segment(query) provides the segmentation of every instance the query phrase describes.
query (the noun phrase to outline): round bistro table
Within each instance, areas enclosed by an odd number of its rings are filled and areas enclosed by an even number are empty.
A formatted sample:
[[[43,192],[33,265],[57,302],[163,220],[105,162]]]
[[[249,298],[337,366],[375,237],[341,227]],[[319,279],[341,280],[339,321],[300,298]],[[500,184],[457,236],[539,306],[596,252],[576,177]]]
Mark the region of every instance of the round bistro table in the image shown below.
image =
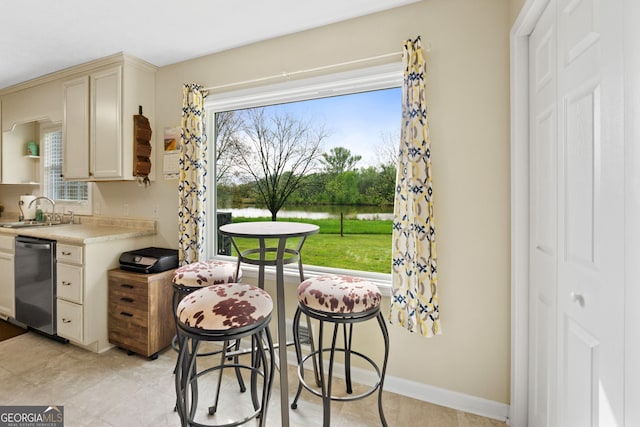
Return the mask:
[[[219,229],[221,235],[229,237],[238,255],[238,269],[242,263],[258,266],[258,284],[260,288],[264,288],[264,272],[266,266],[275,266],[276,272],[276,300],[278,335],[278,354],[280,362],[280,391],[282,427],[289,427],[289,406],[287,360],[285,299],[284,286],[284,265],[298,263],[300,282],[304,281],[304,276],[300,253],[307,236],[318,233],[319,227],[312,224],[289,222],[266,221],[264,222],[245,222],[222,225]],[[240,250],[237,242],[239,238],[257,240],[257,248]],[[299,238],[300,240],[294,249],[285,247],[288,239]],[[273,245],[274,241],[278,244]]]

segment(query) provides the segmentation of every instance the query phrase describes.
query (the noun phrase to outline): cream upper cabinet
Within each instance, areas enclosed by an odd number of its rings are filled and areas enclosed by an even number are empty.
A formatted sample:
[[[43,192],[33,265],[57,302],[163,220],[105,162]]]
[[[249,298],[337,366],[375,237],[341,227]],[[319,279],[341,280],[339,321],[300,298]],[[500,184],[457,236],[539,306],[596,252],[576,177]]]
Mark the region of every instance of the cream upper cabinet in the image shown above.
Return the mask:
[[[14,125],[12,132],[3,132],[2,159],[2,184],[39,184],[40,178],[40,165],[38,156],[28,156],[26,152],[26,146],[28,142],[33,141],[37,143],[39,139],[40,125],[36,122],[30,122]]]
[[[63,130],[64,156],[63,174],[65,179],[98,181],[103,180],[131,180],[136,178],[133,174],[134,152],[133,118],[139,111],[139,106],[143,107],[143,114],[153,123],[155,96],[155,68],[147,64],[129,57],[123,56],[109,65],[104,65],[63,81],[64,103],[64,119]]]
[[[91,173],[95,179],[110,178],[123,178],[123,145],[128,145],[123,137],[122,128],[126,119],[122,114],[122,67],[115,67],[90,75],[90,143]]]
[[[27,156],[26,147],[27,142],[33,141],[37,143],[39,136],[39,125],[45,123],[61,123],[63,114],[62,101],[60,90],[60,81],[51,80],[40,83],[27,83],[7,89],[1,96],[2,149],[0,154],[2,166],[2,184],[38,184],[40,179],[40,165],[37,157]]]
[[[37,84],[30,82],[10,88],[2,96],[2,131],[7,132],[13,131],[16,125],[32,122],[47,122],[58,123],[62,121],[63,109],[60,91],[60,80],[50,80]]]
[[[64,138],[63,163],[63,176],[67,179],[71,180],[76,179],[89,179],[89,78],[87,75],[63,82],[63,96],[64,108],[63,131]]]

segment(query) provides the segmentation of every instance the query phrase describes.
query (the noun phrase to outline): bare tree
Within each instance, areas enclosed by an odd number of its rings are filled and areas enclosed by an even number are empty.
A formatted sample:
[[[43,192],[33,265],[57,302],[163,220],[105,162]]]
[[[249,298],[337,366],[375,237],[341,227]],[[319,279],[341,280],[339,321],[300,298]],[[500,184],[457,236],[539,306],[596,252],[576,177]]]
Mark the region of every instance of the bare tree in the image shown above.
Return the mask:
[[[376,156],[378,160],[379,166],[383,167],[396,166],[398,160],[400,145],[400,132],[381,132],[380,135],[381,142],[375,146]]]
[[[401,136],[399,132],[380,132],[381,143],[376,146],[376,152],[378,160],[378,168],[381,173],[383,188],[389,189],[393,192],[395,188],[397,171],[397,167],[399,156]],[[387,195],[387,190],[382,193]]]
[[[237,165],[237,159],[240,153],[245,152],[249,149],[247,145],[241,141],[241,132],[243,125],[241,115],[235,111],[226,111],[226,112],[215,113],[216,156],[216,182],[222,183],[230,180],[233,175],[236,179],[238,174]]]
[[[275,111],[269,113],[263,108],[253,108],[244,111],[245,124],[244,131],[250,150],[241,152],[238,157],[239,167],[243,169],[254,178],[259,193],[272,216],[272,221],[276,220],[277,214],[293,191],[302,185],[305,176],[315,168],[322,151],[321,143],[328,135],[322,126],[314,127],[302,118]]]

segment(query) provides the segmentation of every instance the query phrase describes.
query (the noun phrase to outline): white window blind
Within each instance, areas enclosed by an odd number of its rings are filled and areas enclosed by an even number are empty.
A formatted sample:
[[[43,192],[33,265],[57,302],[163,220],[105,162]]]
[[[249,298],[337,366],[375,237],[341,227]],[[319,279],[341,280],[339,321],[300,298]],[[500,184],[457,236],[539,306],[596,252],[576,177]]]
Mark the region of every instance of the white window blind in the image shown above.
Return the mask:
[[[63,148],[62,143],[62,131],[58,129],[44,131],[42,135],[43,159],[43,176],[44,194],[55,201],[62,201],[85,202],[89,199],[87,182],[76,182],[64,181],[62,177]]]

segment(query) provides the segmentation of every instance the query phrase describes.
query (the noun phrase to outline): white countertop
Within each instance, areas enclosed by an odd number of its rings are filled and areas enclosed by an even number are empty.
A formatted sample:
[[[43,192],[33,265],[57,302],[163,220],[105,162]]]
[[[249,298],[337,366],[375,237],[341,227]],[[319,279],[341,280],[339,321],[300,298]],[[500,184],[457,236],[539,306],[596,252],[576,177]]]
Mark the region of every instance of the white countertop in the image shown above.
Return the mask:
[[[81,224],[70,224],[47,226],[40,226],[21,228],[9,228],[1,227],[2,221],[0,221],[0,234],[9,235],[20,235],[54,240],[74,244],[83,244],[114,240],[147,236],[156,234],[156,230],[155,221],[149,220],[128,220],[109,218],[89,219],[84,217]]]

